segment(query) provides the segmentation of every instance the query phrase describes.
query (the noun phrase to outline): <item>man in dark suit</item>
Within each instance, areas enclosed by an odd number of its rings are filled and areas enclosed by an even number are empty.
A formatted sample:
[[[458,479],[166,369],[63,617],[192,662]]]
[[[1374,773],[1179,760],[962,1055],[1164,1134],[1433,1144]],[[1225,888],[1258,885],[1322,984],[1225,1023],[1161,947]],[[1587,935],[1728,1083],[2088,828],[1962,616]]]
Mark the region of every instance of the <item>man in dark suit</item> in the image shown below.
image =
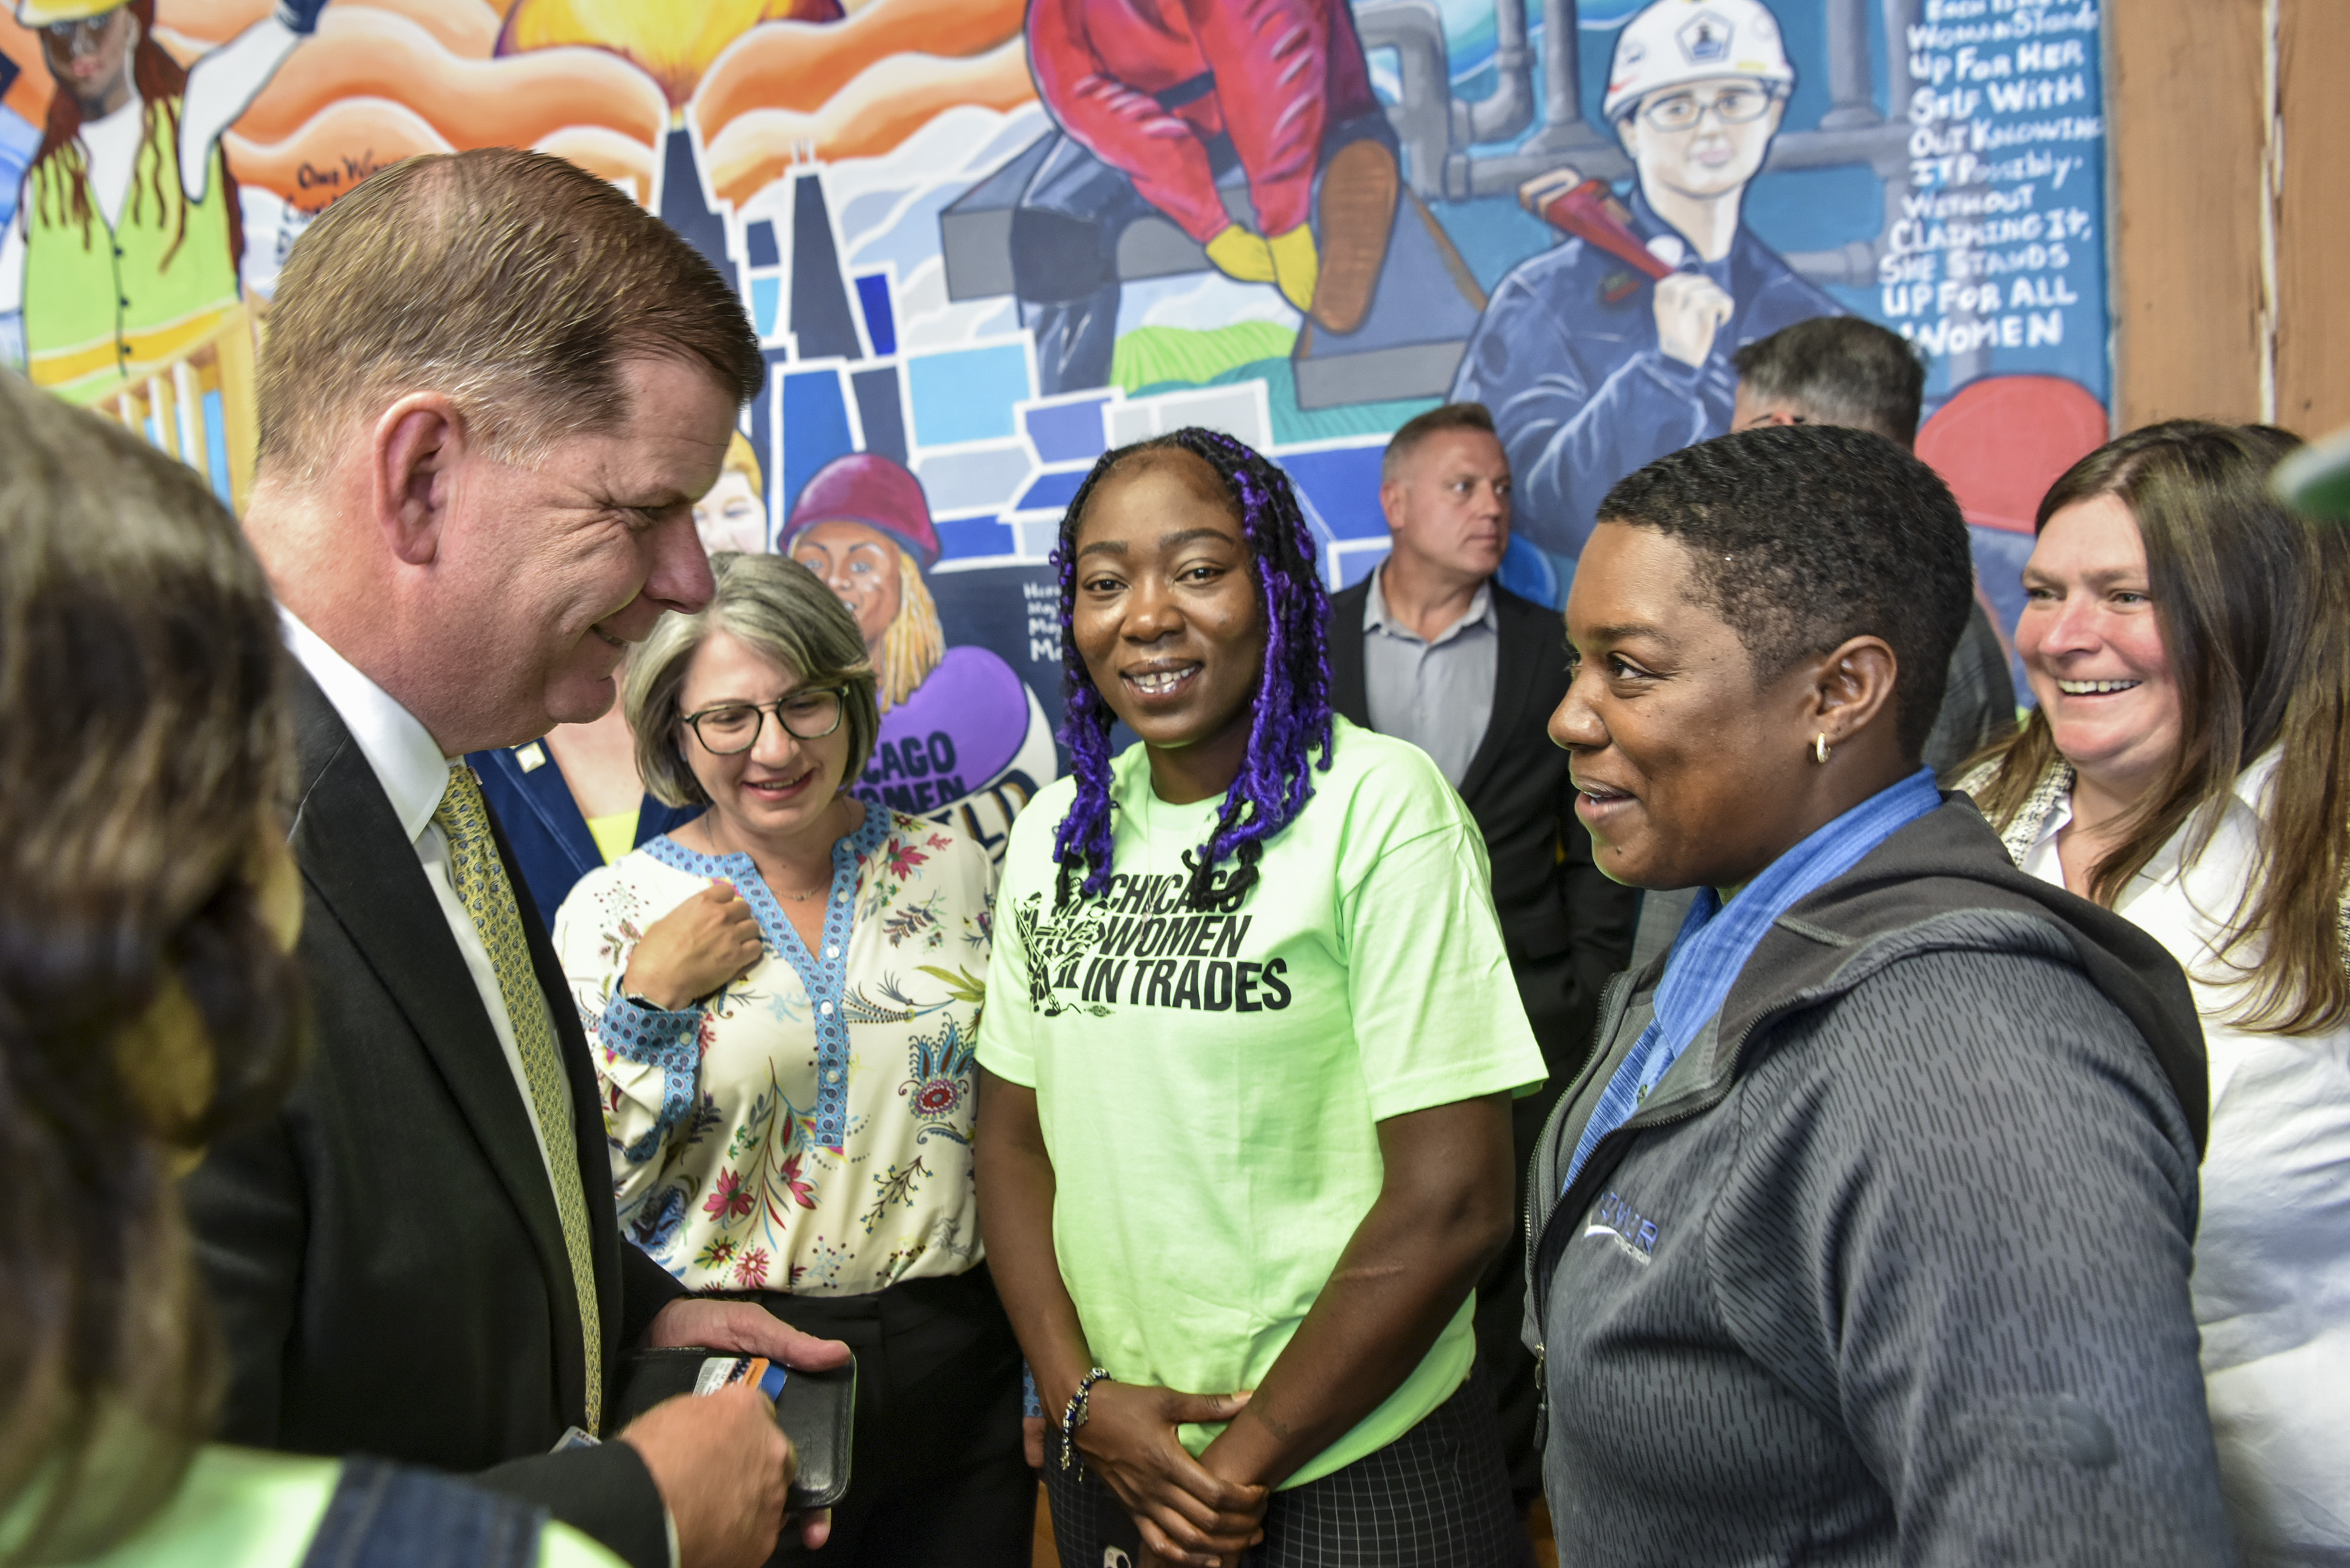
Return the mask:
[[[1334,597],[1329,643],[1334,706],[1355,722],[1409,740],[1428,751],[1464,798],[1485,836],[1494,898],[1520,994],[1551,1073],[1545,1089],[1513,1106],[1518,1169],[1523,1172],[1550,1106],[1584,1062],[1605,981],[1627,957],[1639,893],[1612,882],[1595,867],[1587,834],[1574,814],[1566,753],[1550,742],[1544,725],[1567,691],[1563,627],[1558,614],[1513,594],[1492,579],[1508,542],[1511,469],[1484,406],[1458,402],[1421,414],[1398,430],[1384,456],[1381,504],[1393,537],[1389,556],[1371,576]],[[1480,1286],[1477,1327],[1480,1350],[1495,1385],[1513,1489],[1523,1507],[1540,1493],[1534,1443],[1534,1360],[1518,1340],[1524,1294],[1521,1248],[1507,1248]]]
[[[707,1344],[809,1366],[837,1365],[845,1349],[799,1334],[754,1306],[695,1300],[619,1233],[594,1071],[556,961],[463,755],[593,718],[613,701],[613,669],[665,610],[696,609],[712,591],[690,507],[715,477],[738,410],[757,387],[762,364],[739,304],[706,262],[609,185],[556,159],[495,149],[409,161],[371,176],[308,229],[284,269],[262,364],[260,462],[245,525],[283,605],[296,674],[299,774],[289,821],[307,896],[301,945],[315,1019],[315,1064],[275,1122],[217,1145],[185,1184],[186,1204],[233,1365],[223,1437],[324,1455],[363,1452],[452,1469],[540,1503],[642,1568],[760,1563],[775,1547],[793,1459],[765,1401],[749,1387],[663,1404],[626,1427],[608,1420],[616,1366],[636,1346]]]

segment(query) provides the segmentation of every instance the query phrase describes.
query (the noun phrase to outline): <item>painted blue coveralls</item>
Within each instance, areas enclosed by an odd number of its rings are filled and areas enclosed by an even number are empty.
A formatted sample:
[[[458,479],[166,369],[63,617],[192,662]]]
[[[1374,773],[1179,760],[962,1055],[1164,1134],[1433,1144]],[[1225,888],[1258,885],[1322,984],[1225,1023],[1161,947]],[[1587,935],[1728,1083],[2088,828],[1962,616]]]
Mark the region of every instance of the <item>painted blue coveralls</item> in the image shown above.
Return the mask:
[[[1515,266],[1492,294],[1457,371],[1449,400],[1482,400],[1490,408],[1513,466],[1513,532],[1559,556],[1577,556],[1593,525],[1598,504],[1616,482],[1660,456],[1729,431],[1737,378],[1729,358],[1737,348],[1805,318],[1846,313],[1742,223],[1727,255],[1719,263],[1683,265],[1702,271],[1728,292],[1736,305],[1701,367],[1690,367],[1660,351],[1653,308],[1655,284],[1607,252],[1574,236]],[[1642,236],[1674,234],[1636,189],[1627,201]]]

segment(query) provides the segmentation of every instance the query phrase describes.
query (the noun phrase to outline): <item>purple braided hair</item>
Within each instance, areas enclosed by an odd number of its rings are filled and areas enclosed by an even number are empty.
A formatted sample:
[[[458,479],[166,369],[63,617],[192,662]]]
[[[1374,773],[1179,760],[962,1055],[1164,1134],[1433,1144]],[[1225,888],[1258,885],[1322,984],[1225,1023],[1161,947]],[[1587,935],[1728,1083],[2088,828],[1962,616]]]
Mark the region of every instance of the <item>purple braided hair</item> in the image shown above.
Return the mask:
[[[1207,844],[1183,858],[1191,874],[1184,902],[1192,910],[1235,909],[1256,881],[1263,845],[1294,820],[1313,794],[1310,752],[1319,747],[1318,767],[1326,772],[1332,759],[1330,673],[1323,642],[1328,599],[1315,569],[1316,549],[1286,473],[1238,440],[1201,427],[1188,428],[1104,453],[1086,478],[1064,515],[1053,560],[1058,575],[1066,715],[1060,737],[1072,757],[1076,798],[1055,831],[1054,855],[1060,867],[1055,907],[1066,907],[1079,871],[1085,896],[1106,893],[1112,869],[1109,732],[1114,716],[1086,670],[1073,636],[1076,537],[1096,485],[1128,459],[1149,452],[1180,449],[1203,460],[1216,472],[1236,508],[1250,551],[1265,628],[1265,646],[1245,755]],[[1214,867],[1229,857],[1238,868],[1220,878]]]

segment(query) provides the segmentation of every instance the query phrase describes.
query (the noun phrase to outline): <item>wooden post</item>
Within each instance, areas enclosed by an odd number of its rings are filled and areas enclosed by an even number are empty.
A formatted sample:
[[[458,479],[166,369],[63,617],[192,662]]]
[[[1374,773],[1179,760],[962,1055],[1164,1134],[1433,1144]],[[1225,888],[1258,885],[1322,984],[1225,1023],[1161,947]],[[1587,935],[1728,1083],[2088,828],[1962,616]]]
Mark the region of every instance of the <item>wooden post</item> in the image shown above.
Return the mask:
[[[2174,417],[2204,417],[2236,422],[2256,420],[2261,413],[2261,214],[2264,40],[2262,0],[2134,0],[2104,7],[2108,36],[2106,102],[2111,154],[2110,217],[2116,343],[2115,414],[2119,430]]]
[[[2350,62],[2350,6],[2340,0],[2279,0],[2277,52],[2281,128],[2276,191],[2277,291],[2274,407],[2276,422],[2314,438],[2350,425],[2350,214],[2344,202],[2344,171],[2350,168],[2350,95],[2342,88],[2342,68]]]

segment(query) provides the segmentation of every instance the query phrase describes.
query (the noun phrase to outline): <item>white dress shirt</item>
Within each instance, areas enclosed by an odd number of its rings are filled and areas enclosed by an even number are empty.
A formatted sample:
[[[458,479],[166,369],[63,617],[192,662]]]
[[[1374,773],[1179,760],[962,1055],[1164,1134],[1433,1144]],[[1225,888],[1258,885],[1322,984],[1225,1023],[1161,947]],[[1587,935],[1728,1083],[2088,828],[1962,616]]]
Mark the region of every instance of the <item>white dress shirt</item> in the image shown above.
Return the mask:
[[[2265,795],[2279,758],[2273,750],[2241,773],[2213,838],[2191,865],[2179,862],[2191,823],[2165,846],[2117,899],[2116,909],[2161,942],[2186,971],[2202,1022],[2209,1062],[2210,1126],[2191,1289],[2226,1498],[2249,1565],[2339,1563],[2350,1553],[2350,1025],[2301,1037],[2248,1032],[2231,1023],[2251,999],[2251,988],[2215,955],[2259,867],[2256,846]],[[2027,872],[2061,886],[2056,836],[2071,818],[2070,797],[2059,800],[2022,863]],[[2256,947],[2235,955],[2237,967],[2257,959]]]
[[[541,1127],[509,1013],[489,955],[452,883],[449,840],[432,818],[446,790],[452,763],[418,719],[282,607],[280,612],[286,646],[341,717],[381,785],[413,846],[500,1043],[544,1163],[549,1158],[546,1130]],[[567,1158],[574,1147],[571,1125],[559,1130]],[[535,1004],[544,1009],[546,1001],[534,985]]]

